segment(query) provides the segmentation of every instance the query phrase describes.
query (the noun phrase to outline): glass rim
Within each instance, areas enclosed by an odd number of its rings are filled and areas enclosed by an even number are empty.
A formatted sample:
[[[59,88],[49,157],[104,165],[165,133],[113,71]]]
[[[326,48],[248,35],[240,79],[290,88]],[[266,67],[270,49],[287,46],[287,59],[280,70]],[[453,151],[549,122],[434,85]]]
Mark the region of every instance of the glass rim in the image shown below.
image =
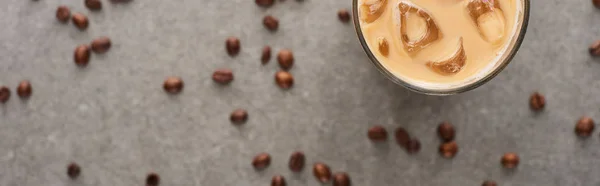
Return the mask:
[[[452,95],[472,90],[486,83],[495,77],[512,61],[519,49],[523,41],[526,34],[529,20],[530,8],[530,0],[521,0],[523,3],[523,18],[520,30],[517,31],[518,35],[513,46],[506,57],[495,67],[489,73],[473,82],[465,83],[464,85],[452,88],[440,90],[430,89],[420,86],[412,84],[400,78],[392,73],[391,71],[384,67],[382,63],[377,59],[368,45],[362,31],[360,24],[358,8],[358,0],[353,0],[352,10],[353,14],[353,23],[361,45],[371,62],[384,76],[393,82],[415,92],[428,95],[437,95],[441,96],[446,95]]]

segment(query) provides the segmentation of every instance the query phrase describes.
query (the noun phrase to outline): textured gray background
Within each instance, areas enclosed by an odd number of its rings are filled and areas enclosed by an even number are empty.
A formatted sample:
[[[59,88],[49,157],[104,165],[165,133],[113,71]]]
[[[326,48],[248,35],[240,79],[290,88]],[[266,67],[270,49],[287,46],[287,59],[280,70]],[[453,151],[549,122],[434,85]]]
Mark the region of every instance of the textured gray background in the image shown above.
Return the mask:
[[[281,174],[288,178],[288,185],[318,185],[309,169],[314,161],[326,162],[335,171],[347,171],[357,186],[401,185],[406,186],[457,186],[480,185],[484,179],[497,180],[502,186],[600,186],[600,141],[597,133],[587,140],[580,140],[573,133],[574,124],[579,117],[587,115],[599,120],[600,62],[588,56],[587,46],[600,37],[600,12],[594,8],[589,0],[533,0],[529,29],[522,47],[515,59],[496,79],[473,91],[451,97],[431,97],[410,92],[386,80],[368,61],[359,44],[351,24],[343,24],[335,17],[338,9],[351,7],[350,0],[287,0],[269,9],[258,8],[252,0],[137,0],[127,5],[110,5],[106,0],[103,12],[89,14],[90,28],[84,32],[57,22],[54,17],[56,7],[61,4],[69,5],[74,12],[88,13],[81,0],[0,0],[0,83],[13,88],[13,99],[0,107],[0,186],[87,186],[142,185],[147,172],[155,171],[162,176],[162,185],[248,186],[269,185],[272,175]],[[274,85],[273,76],[279,66],[273,61],[265,66],[259,65],[260,51],[264,45],[272,45],[274,49],[289,48],[295,52],[296,64],[292,70],[296,80],[295,88],[284,92]],[[401,125],[421,139],[423,147],[419,155],[409,156],[391,140],[385,145],[374,145],[366,139],[366,129],[375,124],[385,125],[390,131]],[[88,68],[80,69],[74,65],[72,57],[75,46],[104,35],[113,38],[114,47],[106,55],[94,55]],[[460,151],[455,159],[442,159],[437,152],[439,142],[435,135],[435,127],[441,120],[449,120],[457,126]],[[298,176],[287,169],[289,153],[300,149],[307,154],[308,168]],[[169,75],[181,76],[186,82],[184,93],[170,97],[162,91],[162,81]],[[236,78],[230,86],[217,86],[210,79],[212,71],[221,67],[233,68]],[[528,107],[528,97],[535,90],[547,95],[548,105],[542,114],[533,114]],[[503,171],[499,162],[501,154],[512,151],[519,153],[522,162],[516,171]],[[14,93],[14,88],[22,78],[30,80],[34,87],[34,94],[29,101],[20,101]],[[256,173],[250,165],[252,157],[259,152],[272,153],[272,165],[264,171]],[[249,109],[250,119],[242,128],[231,125],[227,117],[236,107]],[[242,53],[233,59],[225,54],[224,43],[227,36],[239,36],[242,42]],[[272,34],[262,27],[262,16],[272,14],[280,19],[280,30]],[[72,160],[83,167],[82,177],[75,181],[68,180],[64,168]]]

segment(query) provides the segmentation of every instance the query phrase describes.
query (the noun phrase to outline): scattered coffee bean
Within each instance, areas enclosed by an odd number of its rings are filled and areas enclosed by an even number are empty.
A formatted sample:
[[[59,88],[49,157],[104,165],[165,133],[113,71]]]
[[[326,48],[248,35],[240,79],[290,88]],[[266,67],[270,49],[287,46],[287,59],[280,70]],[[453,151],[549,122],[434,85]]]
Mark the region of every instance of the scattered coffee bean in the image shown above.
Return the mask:
[[[226,41],[226,47],[227,53],[231,56],[235,56],[239,54],[241,46],[240,41],[238,38],[234,37],[228,37]]]
[[[402,127],[398,127],[395,131],[395,138],[397,143],[402,147],[406,149],[409,145],[410,140],[411,141],[409,133],[403,128]]]
[[[514,153],[507,153],[505,154],[504,154],[501,160],[501,164],[506,168],[512,169],[518,166],[520,160],[519,159],[518,155]]]
[[[595,124],[593,120],[591,118],[587,117],[582,117],[577,123],[575,128],[575,132],[578,136],[583,137],[589,137],[593,132],[595,128]]]
[[[600,56],[600,40],[595,41],[589,48],[589,51],[590,55],[595,56]],[[600,5],[600,0],[594,0],[594,3],[598,2],[599,5]],[[600,6],[599,6],[596,7],[600,7]]]
[[[184,84],[183,80],[179,77],[169,77],[164,81],[163,88],[167,93],[173,94],[177,94],[180,93],[183,89],[184,88]]]
[[[454,141],[450,141],[452,142],[447,142],[440,145],[439,150],[439,152],[443,157],[448,158],[452,158],[457,154],[458,150],[458,146],[456,142]]]
[[[492,181],[488,181],[490,180],[483,182],[482,186],[497,186],[496,182]]]
[[[72,16],[72,21],[75,26],[81,30],[86,30],[88,28],[89,24],[88,17],[81,13],[74,13]]]
[[[110,49],[111,45],[111,40],[107,37],[101,37],[92,41],[91,46],[92,51],[99,54],[105,53]]]
[[[86,45],[80,45],[75,49],[74,56],[74,60],[77,65],[82,67],[87,65],[89,63],[90,59],[91,52],[90,51],[90,47]]]
[[[252,160],[252,165],[253,165],[255,169],[263,169],[269,166],[270,164],[271,158],[269,154],[265,153],[261,153],[254,157],[253,162]]]
[[[81,171],[81,169],[79,165],[75,163],[72,163],[67,166],[67,174],[71,179],[75,179],[80,175]]]
[[[389,52],[389,45],[387,39],[383,37],[378,37],[377,39],[378,43],[379,51],[383,56],[388,56]]]
[[[368,131],[368,137],[373,141],[378,141],[376,142],[388,140],[387,139],[388,134],[386,129],[383,127],[378,125],[371,127]]]
[[[228,69],[218,69],[213,73],[212,77],[215,82],[221,84],[228,84],[232,81],[234,80],[234,76],[232,70]]]
[[[160,183],[160,178],[158,174],[154,173],[149,173],[146,178],[146,186],[158,186]]]
[[[298,172],[302,171],[305,165],[305,156],[303,152],[298,151],[293,153],[292,153],[289,160],[289,166],[290,170],[294,172]]]
[[[277,176],[273,176],[271,183],[271,186],[286,186],[286,182],[284,177],[280,175],[275,175]]]
[[[532,94],[530,98],[530,108],[535,111],[540,111],[544,109],[546,103],[545,98],[544,96],[537,92],[536,92]]]
[[[230,116],[230,121],[235,124],[239,124],[238,125],[242,124],[246,122],[248,118],[248,114],[246,110],[242,109],[237,109],[233,111]]]
[[[347,173],[343,172],[339,172],[341,173],[335,173],[333,176],[333,186],[349,186],[351,185],[351,181],[350,178]]]
[[[276,18],[270,15],[266,15],[263,20],[263,24],[265,27],[266,28],[271,31],[276,31],[278,28],[279,24],[279,20]]]
[[[32,87],[29,81],[25,80],[22,80],[17,87],[17,92],[18,96],[24,99],[29,98],[31,96],[32,92]]]
[[[102,9],[102,2],[99,0],[85,0],[85,5],[88,9],[93,11],[97,11]]]
[[[4,86],[0,86],[0,103],[6,103],[9,99],[11,95],[10,89],[8,87]]]
[[[271,57],[271,47],[267,46],[265,46],[262,50],[261,62],[263,65],[268,63],[270,61]]]
[[[448,122],[443,122],[441,123],[440,123],[437,129],[438,135],[444,142],[448,142],[454,140],[455,136],[455,130],[453,125]]]
[[[292,51],[291,51],[287,49],[282,49],[284,50],[279,51],[277,58],[279,64],[282,69],[287,70],[288,70],[293,66],[294,62],[294,57]]]
[[[600,0],[592,0],[593,3],[596,8],[600,8]]]
[[[406,150],[409,154],[413,154],[416,153],[420,151],[421,147],[420,141],[417,139],[412,139],[408,142],[408,147],[407,145]]]
[[[60,22],[67,23],[70,18],[71,14],[70,9],[66,6],[59,6],[57,9],[56,13],[56,17]]]
[[[284,71],[280,71],[275,74],[275,80],[278,86],[283,89],[288,89],[292,87],[294,83],[294,79],[292,75],[288,72]]]
[[[255,1],[258,6],[265,7],[269,7],[273,5],[275,1],[273,0],[255,0]]]
[[[338,12],[338,17],[340,20],[340,21],[344,22],[348,22],[350,19],[350,14],[348,10],[346,9],[340,9]]]
[[[322,183],[328,183],[331,179],[331,173],[330,169],[326,164],[318,162],[319,163],[315,163],[313,167],[313,174],[318,181]]]

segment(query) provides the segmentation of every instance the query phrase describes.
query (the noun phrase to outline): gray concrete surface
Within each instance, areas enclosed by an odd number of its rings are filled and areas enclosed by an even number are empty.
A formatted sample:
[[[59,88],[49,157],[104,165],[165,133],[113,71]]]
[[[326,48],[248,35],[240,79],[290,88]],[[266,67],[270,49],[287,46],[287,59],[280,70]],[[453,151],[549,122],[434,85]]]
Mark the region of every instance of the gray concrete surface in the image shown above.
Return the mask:
[[[306,153],[309,165],[316,161],[326,162],[335,171],[347,171],[356,186],[456,186],[479,185],[486,179],[493,179],[503,186],[600,186],[600,140],[597,132],[587,140],[578,139],[573,132],[575,121],[584,114],[600,121],[600,61],[588,56],[587,46],[600,37],[600,12],[587,0],[533,0],[529,31],[520,51],[512,63],[495,79],[474,91],[450,97],[430,97],[410,92],[386,80],[369,62],[359,45],[352,26],[338,22],[336,15],[338,9],[351,7],[350,0],[287,0],[269,9],[260,9],[250,0],[137,0],[127,5],[110,5],[106,0],[103,12],[89,13],[83,6],[82,0],[1,0],[0,7],[0,83],[13,88],[13,98],[0,108],[0,186],[83,186],[142,185],[146,174],[154,170],[162,176],[162,185],[244,186],[269,185],[271,176],[282,173],[288,180],[288,185],[318,185],[308,167],[302,174],[293,174],[287,168],[288,155],[299,149]],[[265,66],[259,65],[260,51],[264,45],[272,45],[274,49],[289,48],[295,52],[296,64],[292,71],[296,78],[295,88],[283,92],[274,85],[273,76],[278,67],[274,61]],[[366,139],[366,129],[375,124],[381,124],[392,130],[400,125],[422,140],[422,152],[410,157],[390,140],[387,144],[375,146]],[[104,55],[95,55],[87,68],[79,69],[73,64],[72,53],[76,45],[89,42],[97,36],[110,36],[114,44],[110,52]],[[460,151],[455,159],[442,159],[437,153],[438,140],[435,135],[435,127],[441,120],[449,120],[457,126]],[[54,20],[54,11],[59,4],[69,5],[73,11],[89,14],[91,23],[88,31],[80,32],[71,24],[63,25]],[[170,75],[181,76],[187,85],[180,96],[167,96],[161,88],[163,80]],[[230,86],[217,86],[210,79],[212,71],[221,67],[233,68],[236,78]],[[547,96],[548,106],[542,114],[533,114],[528,107],[528,95],[538,90]],[[503,171],[499,162],[501,154],[512,151],[519,153],[522,162],[516,171]],[[14,88],[22,78],[31,80],[35,92],[29,101],[21,101],[14,94]],[[252,157],[259,152],[272,153],[272,166],[258,173],[250,165]],[[233,59],[225,54],[224,43],[227,36],[239,36],[242,41],[242,53]],[[231,126],[227,115],[236,108],[249,109],[250,119],[243,127]],[[272,34],[262,27],[262,16],[272,14],[280,19],[280,30]],[[82,166],[82,177],[74,182],[66,178],[66,165],[73,160]]]

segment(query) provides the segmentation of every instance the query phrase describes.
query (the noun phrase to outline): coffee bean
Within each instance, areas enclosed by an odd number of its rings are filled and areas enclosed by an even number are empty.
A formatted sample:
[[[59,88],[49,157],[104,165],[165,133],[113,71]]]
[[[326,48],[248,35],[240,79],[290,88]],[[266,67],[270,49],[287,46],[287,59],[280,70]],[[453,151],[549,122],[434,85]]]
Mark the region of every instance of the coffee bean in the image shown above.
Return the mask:
[[[226,41],[226,47],[227,53],[231,56],[235,56],[239,54],[241,46],[240,41],[238,38],[234,37],[228,37]]]
[[[270,15],[266,15],[263,20],[263,24],[265,27],[266,28],[271,31],[276,31],[278,28],[279,24],[279,20],[276,18]]]
[[[107,37],[101,37],[92,41],[91,46],[92,51],[99,54],[106,53],[111,47],[111,40]]]
[[[284,177],[280,175],[275,175],[277,176],[273,176],[271,183],[271,186],[286,186],[286,182]]]
[[[32,92],[32,87],[29,81],[25,80],[22,80],[17,87],[17,92],[18,96],[24,99],[29,98],[31,96]]]
[[[408,132],[403,128],[402,127],[398,127],[395,131],[395,138],[397,143],[402,147],[406,149],[408,146],[410,141],[410,136]]]
[[[176,94],[180,93],[183,89],[184,88],[184,84],[183,80],[179,77],[169,77],[164,81],[163,85],[163,89],[168,93],[172,94]]]
[[[93,11],[97,11],[102,9],[102,2],[99,0],[85,0],[85,5],[88,9]]]
[[[370,140],[378,142],[387,140],[387,138],[388,134],[386,129],[383,127],[378,125],[371,127],[368,131],[368,136]]]
[[[74,13],[72,16],[72,21],[75,26],[79,29],[82,30],[86,30],[88,28],[89,24],[88,17],[81,13]]]
[[[275,79],[276,83],[280,88],[284,89],[288,89],[292,87],[294,83],[294,79],[292,75],[288,72],[284,71],[280,71],[275,74]]]
[[[448,122],[443,122],[441,123],[440,123],[437,129],[438,135],[443,141],[448,142],[454,140],[455,136],[455,130],[453,125]]]
[[[407,145],[406,150],[409,154],[413,154],[416,153],[420,151],[421,147],[420,141],[417,139],[412,139],[408,142],[408,147]]]
[[[287,70],[288,70],[293,66],[294,62],[294,58],[293,54],[290,50],[286,49],[282,49],[284,50],[279,51],[277,58],[279,64],[282,69]]]
[[[322,183],[328,183],[331,179],[331,173],[330,169],[327,165],[323,163],[318,162],[313,165],[313,174],[318,181]]]
[[[213,73],[212,77],[215,82],[221,84],[227,84],[234,80],[234,76],[232,70],[228,69],[218,69]]]
[[[597,8],[600,8],[600,0],[592,0],[593,5]]]
[[[6,103],[9,99],[11,95],[10,89],[8,87],[4,86],[0,86],[0,103]]]
[[[74,58],[75,64],[81,67],[85,66],[89,63],[90,59],[91,52],[90,51],[90,47],[86,45],[79,45],[75,50],[74,54]]]
[[[255,0],[255,2],[258,6],[265,7],[269,7],[273,5],[274,4],[274,0]]]
[[[589,51],[590,55],[595,57],[600,56],[600,40],[595,41],[591,46],[590,44]],[[600,0],[594,0],[594,3],[595,5],[597,1],[599,5],[596,7],[600,7]]]
[[[160,183],[160,178],[158,174],[154,173],[149,173],[146,178],[146,186],[158,186]]]
[[[81,169],[79,165],[75,163],[72,163],[67,166],[67,174],[71,179],[75,179],[80,175],[81,171]]]
[[[255,169],[263,169],[269,166],[270,164],[271,158],[269,154],[265,153],[262,153],[255,156],[252,162],[252,166],[253,165]]]
[[[289,166],[290,170],[294,172],[298,172],[302,171],[305,165],[305,156],[303,152],[298,151],[293,153],[292,153],[289,160]]]
[[[248,114],[246,110],[242,109],[237,109],[233,111],[230,116],[230,121],[235,124],[242,124],[246,122],[248,118]]]
[[[577,123],[575,128],[575,132],[578,136],[583,137],[589,137],[593,132],[595,128],[595,124],[593,120],[591,118],[587,117],[582,117]]]
[[[68,7],[64,6],[59,6],[56,11],[56,17],[60,22],[67,23],[70,18],[71,14],[70,9]]]
[[[483,186],[497,186],[496,182],[488,180],[489,181],[484,181],[482,185]]]
[[[261,62],[263,65],[268,63],[270,61],[271,57],[271,47],[267,46],[265,46],[262,50]]]
[[[530,108],[535,111],[540,111],[544,109],[546,103],[545,98],[544,96],[537,92],[536,92],[532,94],[530,98]]]
[[[447,142],[440,145],[439,150],[439,152],[443,157],[448,158],[452,158],[457,154],[458,150],[458,146],[456,142],[452,141],[451,142]]]
[[[338,17],[340,20],[340,21],[344,22],[348,22],[350,19],[350,14],[348,10],[346,9],[340,9],[338,12]]]
[[[333,186],[349,186],[351,185],[351,181],[350,178],[347,173],[343,172],[338,172],[340,173],[335,173],[333,176]]]
[[[519,159],[518,155],[514,153],[507,153],[505,154],[504,154],[501,160],[501,164],[506,168],[512,169],[518,166],[520,160]]]

